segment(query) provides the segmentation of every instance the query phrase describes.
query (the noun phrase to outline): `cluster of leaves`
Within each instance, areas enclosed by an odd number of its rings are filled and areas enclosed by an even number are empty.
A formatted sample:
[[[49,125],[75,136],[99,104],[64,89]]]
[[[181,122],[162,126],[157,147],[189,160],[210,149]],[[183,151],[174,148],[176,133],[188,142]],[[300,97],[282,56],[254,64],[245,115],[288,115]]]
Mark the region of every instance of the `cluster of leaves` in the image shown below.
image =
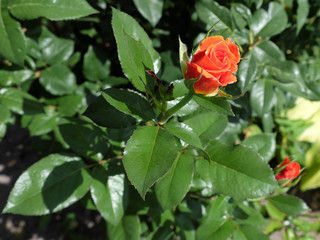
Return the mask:
[[[284,194],[289,188],[280,189],[270,165],[290,154],[304,165],[304,153],[309,144],[296,142],[300,132],[306,128],[306,124],[294,125],[286,120],[286,113],[297,97],[313,100],[320,100],[319,47],[314,47],[319,40],[320,15],[318,3],[305,0],[294,1],[286,0],[278,1],[246,0],[227,3],[210,0],[183,1],[143,0],[126,1],[82,0],[0,0],[0,61],[0,138],[4,137],[7,126],[17,123],[29,130],[31,136],[41,144],[44,157],[25,171],[16,182],[3,212],[30,215],[43,215],[59,211],[82,199],[87,208],[99,211],[107,223],[107,235],[109,239],[226,239],[268,239],[267,235],[284,226],[289,233],[297,224],[286,223],[309,209],[301,199]],[[243,58],[237,73],[238,82],[224,90],[233,95],[245,94],[239,99],[211,98],[190,94],[184,82],[179,63],[179,49],[181,61],[188,55],[186,45],[195,48],[214,24],[213,34],[229,37],[238,44]],[[188,44],[178,43],[178,34]],[[187,104],[179,110],[182,102]]]

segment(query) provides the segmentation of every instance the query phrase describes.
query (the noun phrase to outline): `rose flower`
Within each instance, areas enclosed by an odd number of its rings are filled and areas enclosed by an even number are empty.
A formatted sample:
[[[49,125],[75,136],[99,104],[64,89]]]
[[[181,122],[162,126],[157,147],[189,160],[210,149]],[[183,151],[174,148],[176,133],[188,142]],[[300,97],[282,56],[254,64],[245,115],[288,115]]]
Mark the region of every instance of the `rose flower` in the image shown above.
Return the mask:
[[[191,63],[187,62],[188,67],[185,76],[186,80],[192,79],[196,79],[201,78],[196,82],[194,84],[194,91],[197,93],[206,95],[215,93],[220,86],[225,86],[232,83],[236,82],[237,78],[232,74],[237,71],[238,67],[237,65],[240,60],[239,50],[236,44],[232,43],[230,38],[225,39],[221,36],[212,36],[203,40],[200,44],[199,50],[195,53],[193,57]]]
[[[286,157],[279,167],[276,168],[280,168],[286,165],[286,167],[279,172],[275,177],[276,177],[276,180],[286,179],[290,179],[289,183],[290,182],[295,178],[299,176],[300,172],[300,167],[299,163],[295,162],[291,162],[289,158],[287,157]]]

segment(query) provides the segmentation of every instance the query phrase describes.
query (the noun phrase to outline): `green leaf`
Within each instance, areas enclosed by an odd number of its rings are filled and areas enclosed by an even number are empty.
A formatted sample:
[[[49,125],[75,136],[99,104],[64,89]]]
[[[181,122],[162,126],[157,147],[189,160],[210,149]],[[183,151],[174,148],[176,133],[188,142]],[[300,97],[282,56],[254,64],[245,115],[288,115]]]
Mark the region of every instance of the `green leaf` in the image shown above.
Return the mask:
[[[175,218],[176,222],[175,226],[177,230],[176,233],[179,238],[186,240],[195,240],[196,238],[195,226],[194,225],[191,218],[182,213],[183,214],[175,215]]]
[[[310,8],[308,0],[298,0],[297,19],[297,24],[296,35],[298,35],[301,29],[307,20],[307,19],[309,12],[309,8]]]
[[[0,70],[0,87],[1,85],[5,86],[9,86],[15,84],[19,85],[26,81],[30,79],[34,74],[32,71],[28,70],[16,70],[14,71]]]
[[[58,113],[62,116],[72,116],[78,112],[82,105],[83,104],[84,96],[76,94],[69,94],[71,95],[64,96],[58,99]]]
[[[136,7],[140,13],[145,19],[149,21],[152,26],[155,27],[159,21],[162,15],[163,4],[163,0],[133,0],[134,3]]]
[[[256,81],[252,87],[251,91],[250,100],[251,106],[254,112],[258,114],[261,117],[270,112],[276,103],[276,98],[272,83],[269,81],[265,79],[258,79],[260,80]]]
[[[227,219],[230,215],[230,210],[232,210],[232,205],[229,201],[230,197],[221,196],[219,196],[215,198],[214,199],[204,219],[204,220],[198,228],[197,231],[197,239],[220,239],[222,238],[218,238],[221,233],[225,232],[227,236],[226,235],[223,239],[227,239],[231,233],[232,232],[228,233],[230,231],[224,231],[224,224],[229,224]],[[233,230],[233,228],[231,229],[229,230]]]
[[[103,97],[114,107],[120,111],[130,115],[136,118],[146,120],[146,121],[153,120],[157,117],[156,116],[152,108],[145,98],[141,95],[133,91],[130,91],[122,89],[111,88],[105,90],[101,92]]]
[[[242,29],[246,27],[252,16],[251,17],[251,12],[249,8],[246,6],[240,3],[232,3],[231,10],[231,12],[235,20],[235,24],[240,28],[238,29]]]
[[[43,113],[44,114],[39,114],[34,116],[28,128],[29,128],[30,134],[32,136],[39,136],[47,133],[52,131],[57,125],[57,118],[56,116],[51,114],[47,114]]]
[[[275,152],[276,146],[275,134],[269,134],[265,133],[267,134],[259,134],[251,136],[243,141],[242,145],[251,149],[260,154],[260,155],[263,159],[265,162],[269,162]]]
[[[44,61],[49,64],[52,65],[57,63],[58,64],[67,61],[71,56],[74,50],[74,42],[71,40],[59,38],[55,36],[55,35],[45,28],[41,31],[38,42],[39,42],[39,46],[41,50]]]
[[[186,44],[184,44],[181,40],[179,36],[179,58],[181,70],[184,75],[187,70],[187,63],[185,62],[189,61],[189,58],[187,52],[187,48]]]
[[[258,198],[269,194],[278,188],[278,184],[275,179],[273,172],[269,166],[265,163],[259,155],[251,150],[240,145],[236,146],[228,146],[223,144],[218,141],[211,141],[206,148],[207,153],[211,156],[211,161],[209,165],[209,171],[212,187],[215,192],[242,199]]]
[[[166,175],[158,181],[155,185],[155,192],[158,200],[163,209],[170,209],[182,201],[182,200],[188,191],[191,184],[193,174],[194,164],[193,157],[187,154],[180,153],[175,160],[172,166]]]
[[[309,210],[309,208],[304,201],[294,196],[286,195],[280,195],[273,197],[269,198],[269,201],[277,208],[282,212],[287,214],[290,215],[298,215]]]
[[[5,136],[7,129],[7,125],[3,123],[0,123],[0,140]]]
[[[264,234],[263,233],[262,231],[255,227],[250,225],[240,225],[233,235],[233,240],[257,240],[255,239],[264,240],[269,240],[270,238]]]
[[[257,67],[255,58],[253,56],[252,52],[249,52],[245,57],[246,59],[241,61],[239,65],[239,69],[237,72],[238,79],[239,81],[239,85],[242,92],[243,92],[249,88],[252,83],[255,79],[257,74]]]
[[[125,114],[115,108],[104,99],[104,97],[100,96],[92,102],[89,106],[84,113],[84,115],[88,117],[97,124],[104,127],[111,128],[122,128],[135,125],[136,121],[135,120],[131,115]]]
[[[228,121],[226,116],[224,115],[220,115],[213,112],[202,112],[184,121],[184,123],[191,127],[195,133],[199,136],[202,141],[202,142],[206,144],[209,140],[215,139],[217,137],[223,132],[227,125]]]
[[[152,185],[168,172],[178,154],[179,150],[176,144],[174,137],[166,131],[159,127],[144,126],[136,130],[128,142],[126,146],[122,160],[128,177],[143,199],[144,199],[147,191]]]
[[[215,25],[214,30],[218,30],[227,29],[233,30],[234,28],[234,22],[231,14],[228,8],[219,5],[217,2],[209,0],[200,0],[202,1],[197,1],[195,6],[196,10],[197,13],[200,19],[205,23],[211,26]]]
[[[90,6],[85,0],[67,0],[69,1],[61,0],[54,0],[56,1],[48,0],[10,0],[8,6],[11,13],[16,17],[23,20],[28,19],[35,19],[41,17],[47,18],[51,20],[61,20],[74,19],[93,14],[98,12]]]
[[[192,128],[185,124],[177,121],[174,119],[172,119],[172,120],[164,125],[165,129],[166,129],[171,133],[176,136],[180,138],[187,143],[197,147],[200,148],[202,148],[202,144],[200,139],[198,135],[192,130]]]
[[[208,110],[218,113],[227,115],[234,116],[234,114],[229,103],[226,99],[214,97],[196,96],[196,94],[193,98],[199,105]]]
[[[6,58],[10,61],[20,65],[23,65],[25,57],[26,51],[26,47],[25,38],[21,28],[20,23],[14,20],[10,15],[7,9],[2,7],[1,6],[1,0],[0,3],[0,8],[1,8],[0,15],[0,53]]]
[[[109,149],[109,140],[104,132],[99,128],[87,122],[78,119],[74,119],[70,118],[70,120],[58,126],[64,141],[68,144],[72,150],[86,158],[91,159],[97,161],[102,160],[104,156],[108,153]]]
[[[110,73],[110,68],[111,62],[108,60],[101,60],[98,56],[98,54],[94,51],[98,51],[91,46],[89,46],[88,51],[85,53],[83,63],[83,73],[87,79],[92,81],[103,80],[107,79]]]
[[[257,60],[257,62],[262,63],[278,61],[285,61],[285,56],[283,52],[276,44],[271,41],[267,40],[263,40],[253,47],[252,52],[254,56],[255,60]]]
[[[153,47],[152,42],[142,27],[138,24],[136,20],[127,14],[113,8],[112,11],[113,12],[112,19],[112,26],[117,43],[118,51],[118,55],[124,72],[130,80],[135,82],[135,87],[139,86],[142,92],[143,90],[138,82],[137,75],[135,71],[136,66],[133,66],[131,61],[137,59],[140,66],[137,70],[142,71],[142,60],[146,61],[144,63],[146,67],[149,67],[149,70],[154,70],[156,75],[160,69],[160,65],[161,63],[159,54],[155,51]],[[153,65],[149,66],[149,57],[151,57]]]
[[[197,231],[197,239],[201,239],[210,240],[210,239],[221,240],[229,239],[229,238],[234,230],[234,224],[231,220],[227,219],[222,219],[218,222],[214,220],[211,225],[206,225],[206,228],[199,228]]]
[[[51,67],[45,69],[41,74],[40,78],[40,82],[45,89],[50,93],[54,95],[61,95],[70,94],[74,92],[77,87],[76,80],[76,76],[71,72],[69,68],[64,65],[58,63]]]
[[[127,205],[127,198],[125,195],[127,191],[127,186],[125,181],[125,177],[124,173],[118,173],[113,170],[115,169],[109,169],[110,165],[106,169],[101,166],[94,168],[92,172],[92,184],[90,189],[92,198],[98,210],[105,220],[110,223],[114,225],[118,225],[122,218],[124,214],[125,209]]]
[[[268,220],[264,218],[264,217],[260,212],[260,211],[253,207],[245,203],[239,203],[241,204],[237,204],[236,208],[234,209],[233,214],[236,218],[237,223],[245,225],[250,225],[256,227],[261,230],[263,230],[267,226]]]
[[[9,109],[14,112],[20,114],[32,114],[43,113],[43,109],[41,104],[37,101],[37,99],[25,92],[19,90],[15,88],[4,88],[0,89],[0,103],[1,103]]]
[[[42,159],[27,169],[17,180],[11,192],[7,203],[2,213],[10,213],[26,215],[43,215],[59,211],[69,206],[80,199],[88,192],[91,182],[91,175],[87,172],[86,167],[82,160],[77,155],[53,154]]]
[[[0,105],[0,122],[1,124],[6,122],[6,121],[10,119],[11,115],[11,113],[9,109],[5,106],[1,104]]]
[[[107,225],[107,231],[109,239],[116,240],[140,240],[141,230],[139,216],[135,215],[136,216],[130,215],[126,215],[128,216],[124,216],[120,223],[116,226],[114,226],[110,224]]]
[[[265,37],[270,37],[278,34],[282,32],[287,26],[288,17],[285,10],[282,5],[276,2],[270,2],[268,7],[268,11],[262,10],[264,9],[258,9],[258,10],[254,12],[250,26],[251,29],[254,35],[258,37],[258,36]]]

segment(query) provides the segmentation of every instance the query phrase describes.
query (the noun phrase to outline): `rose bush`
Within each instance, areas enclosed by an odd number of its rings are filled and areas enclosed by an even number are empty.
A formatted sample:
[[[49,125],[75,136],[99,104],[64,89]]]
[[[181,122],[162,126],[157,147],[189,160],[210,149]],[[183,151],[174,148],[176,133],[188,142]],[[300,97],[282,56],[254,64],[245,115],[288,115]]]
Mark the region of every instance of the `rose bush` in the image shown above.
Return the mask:
[[[232,74],[237,71],[240,58],[239,50],[236,44],[232,43],[230,38],[225,39],[221,36],[212,36],[203,40],[200,44],[199,49],[194,55],[190,63],[187,62],[188,67],[185,76],[185,80],[194,79],[200,79],[194,83],[194,92],[201,94],[213,94],[217,91],[220,86],[225,86],[232,83],[236,82],[237,78]]]

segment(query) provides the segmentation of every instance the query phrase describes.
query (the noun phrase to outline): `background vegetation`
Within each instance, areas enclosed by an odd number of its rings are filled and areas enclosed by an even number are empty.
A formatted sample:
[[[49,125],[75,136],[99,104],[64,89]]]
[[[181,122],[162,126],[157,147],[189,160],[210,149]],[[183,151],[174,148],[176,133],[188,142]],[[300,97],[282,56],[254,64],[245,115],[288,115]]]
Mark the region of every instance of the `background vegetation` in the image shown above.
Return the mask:
[[[305,196],[303,192],[320,187],[320,133],[319,129],[320,91],[320,2],[315,0],[291,0],[269,1],[258,0],[226,1],[200,0],[189,1],[171,0],[60,0],[0,0],[0,139],[6,137],[6,132],[15,125],[27,130],[32,140],[32,151],[37,153],[37,161],[19,178],[8,199],[7,205],[2,207],[3,212],[27,215],[45,215],[39,222],[38,228],[46,229],[58,214],[64,218],[66,239],[92,239],[92,235],[76,227],[80,213],[90,218],[96,213],[103,218],[94,223],[98,234],[94,239],[267,239],[274,232],[281,229],[283,239],[314,239],[320,230],[320,220],[310,221],[310,207],[317,211],[319,200],[306,199],[307,203],[293,195]],[[197,136],[180,134],[173,122],[161,135],[165,140],[159,144],[159,155],[163,154],[179,139],[199,148],[214,139],[205,152],[217,156],[218,162],[228,158],[244,160],[251,151],[265,164],[274,168],[287,156],[303,165],[302,177],[289,186],[279,189],[272,195],[271,183],[260,192],[256,190],[254,184],[245,179],[238,191],[232,191],[233,180],[212,188],[212,180],[206,174],[206,156],[197,161],[183,153],[184,164],[179,167],[184,176],[168,173],[176,182],[173,188],[164,177],[151,188],[145,184],[137,191],[127,180],[128,170],[124,171],[121,161],[125,145],[137,128],[143,140],[152,131],[139,127],[152,124],[153,114],[162,114],[158,106],[154,106],[155,100],[142,97],[131,90],[137,89],[147,97],[149,93],[137,86],[141,78],[151,78],[138,65],[131,69],[125,56],[127,51],[132,59],[137,59],[155,72],[159,80],[152,91],[163,106],[171,106],[186,93],[179,62],[179,39],[188,46],[189,55],[214,24],[211,34],[230,37],[239,46],[242,59],[237,74],[238,82],[224,90],[234,96],[244,94],[241,98],[211,102],[195,98],[175,115],[176,122],[187,124]],[[231,146],[240,144],[244,147],[238,152],[232,152]],[[175,136],[174,142],[167,142],[167,130]],[[199,150],[190,149],[194,155],[205,154]],[[139,140],[139,146],[145,146],[149,141]],[[31,188],[27,181],[33,178],[35,183]],[[136,166],[131,161],[130,170]],[[38,189],[50,189],[44,193]],[[137,102],[139,107],[129,104]],[[51,175],[42,175],[45,171]]]

